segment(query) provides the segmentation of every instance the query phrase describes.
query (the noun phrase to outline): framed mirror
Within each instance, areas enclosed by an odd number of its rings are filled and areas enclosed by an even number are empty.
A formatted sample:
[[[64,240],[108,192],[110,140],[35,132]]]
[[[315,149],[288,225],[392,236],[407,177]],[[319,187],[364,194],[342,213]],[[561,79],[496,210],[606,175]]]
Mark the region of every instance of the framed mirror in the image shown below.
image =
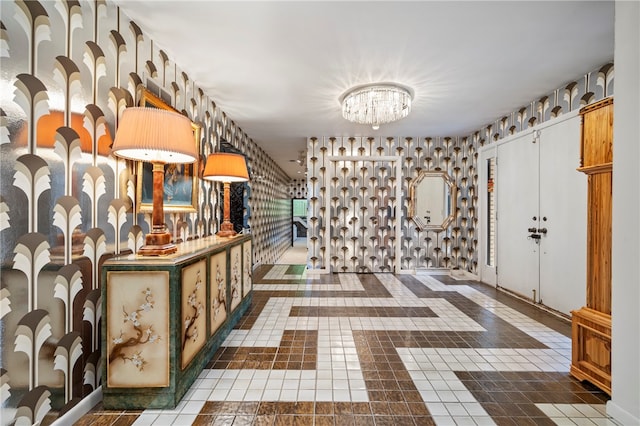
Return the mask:
[[[409,216],[416,224],[420,230],[430,230],[441,231],[447,228],[454,219],[456,209],[457,189],[453,180],[446,172],[440,171],[422,171],[416,178],[411,181],[409,189]]]

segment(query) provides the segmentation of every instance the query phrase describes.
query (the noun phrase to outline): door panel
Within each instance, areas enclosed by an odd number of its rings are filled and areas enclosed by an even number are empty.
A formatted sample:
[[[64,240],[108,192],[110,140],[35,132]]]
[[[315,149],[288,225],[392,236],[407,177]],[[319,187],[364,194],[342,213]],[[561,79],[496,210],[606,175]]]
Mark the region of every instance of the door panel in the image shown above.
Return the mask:
[[[479,213],[478,217],[480,224],[480,234],[479,239],[481,246],[479,251],[478,268],[480,275],[480,280],[485,283],[493,286],[497,285],[496,254],[497,245],[496,200],[496,151],[494,147],[480,151],[478,172],[480,177],[478,185],[480,197],[479,198]]]
[[[395,238],[393,221],[396,215],[395,187],[396,181],[391,161],[341,160],[332,162],[333,176],[330,185],[330,264],[333,272],[352,272],[361,273],[384,272],[394,272]]]
[[[537,228],[539,219],[538,204],[539,183],[538,144],[532,142],[533,136],[529,134],[499,145],[497,149],[497,177],[496,181],[497,195],[498,253],[497,264],[498,271],[497,275],[498,285],[528,298],[533,298],[533,290],[539,293],[539,240],[528,237],[534,232],[529,232],[528,228]]]
[[[580,308],[586,299],[586,241],[587,177],[576,170],[579,165],[580,118],[576,117],[543,129],[540,136],[540,206],[540,228],[546,228],[548,232],[541,234],[540,281],[540,302],[568,315],[571,310]]]
[[[587,196],[586,177],[576,170],[579,165],[580,118],[576,115],[536,131],[536,143],[532,143],[534,136],[530,134],[499,145],[496,183],[498,211],[498,274],[498,285],[565,314],[581,306],[586,298],[586,226]],[[531,239],[531,234],[537,234],[540,239]],[[528,228],[535,228],[535,232],[528,232]],[[532,290],[536,290],[535,299]]]

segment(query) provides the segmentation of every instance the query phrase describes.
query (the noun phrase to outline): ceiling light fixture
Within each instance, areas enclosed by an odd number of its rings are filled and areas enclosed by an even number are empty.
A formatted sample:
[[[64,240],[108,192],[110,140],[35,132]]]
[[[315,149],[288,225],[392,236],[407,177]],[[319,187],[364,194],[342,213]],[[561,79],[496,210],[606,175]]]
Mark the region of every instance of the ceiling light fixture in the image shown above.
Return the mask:
[[[292,159],[288,161],[290,162],[294,162],[298,164],[299,166],[304,167],[306,166],[306,152],[303,150],[299,151],[298,152],[298,158],[294,160]]]
[[[351,89],[340,98],[342,106],[342,113],[344,118],[355,123],[371,125],[374,130],[378,129],[380,125],[396,121],[406,117],[410,113],[413,95],[409,89],[395,83],[377,83],[365,85],[357,86]]]

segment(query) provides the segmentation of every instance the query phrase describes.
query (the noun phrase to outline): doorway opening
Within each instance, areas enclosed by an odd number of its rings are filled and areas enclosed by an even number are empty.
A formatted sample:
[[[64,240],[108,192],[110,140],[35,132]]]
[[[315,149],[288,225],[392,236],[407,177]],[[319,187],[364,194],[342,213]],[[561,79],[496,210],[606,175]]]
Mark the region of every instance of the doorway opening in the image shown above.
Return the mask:
[[[297,246],[302,245],[306,247],[306,242],[308,226],[307,221],[307,213],[308,201],[305,199],[292,199],[292,246]]]
[[[307,211],[308,203],[307,199],[292,199],[292,213],[291,222],[292,230],[291,247],[283,253],[283,255],[278,259],[277,264],[284,264],[307,265],[307,232],[308,228],[307,219]]]

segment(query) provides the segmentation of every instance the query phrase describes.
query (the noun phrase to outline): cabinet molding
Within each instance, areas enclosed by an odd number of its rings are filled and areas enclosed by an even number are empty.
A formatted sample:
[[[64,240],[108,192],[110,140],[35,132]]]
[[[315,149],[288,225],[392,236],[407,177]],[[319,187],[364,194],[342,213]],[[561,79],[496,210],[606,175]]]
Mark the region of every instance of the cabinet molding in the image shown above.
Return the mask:
[[[583,306],[580,310],[572,311],[572,364],[570,370],[570,374],[579,380],[586,380],[597,386],[610,395],[611,389],[611,316]]]

